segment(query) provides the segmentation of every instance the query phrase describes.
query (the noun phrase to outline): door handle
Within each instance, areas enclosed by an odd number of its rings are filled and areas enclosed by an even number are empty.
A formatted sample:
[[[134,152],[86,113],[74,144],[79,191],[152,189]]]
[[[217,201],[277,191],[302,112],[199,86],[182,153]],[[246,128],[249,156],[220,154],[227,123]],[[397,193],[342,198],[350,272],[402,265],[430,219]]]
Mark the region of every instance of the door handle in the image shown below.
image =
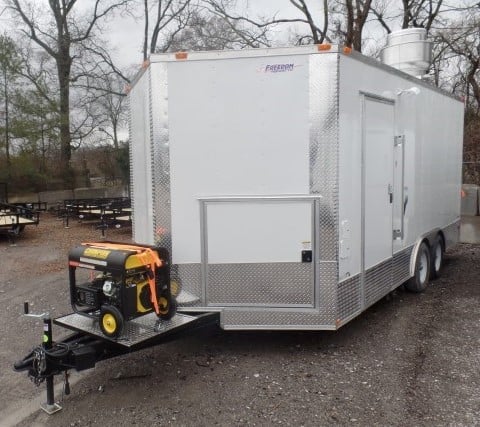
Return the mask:
[[[392,204],[393,202],[393,187],[390,183],[388,186],[389,203]]]

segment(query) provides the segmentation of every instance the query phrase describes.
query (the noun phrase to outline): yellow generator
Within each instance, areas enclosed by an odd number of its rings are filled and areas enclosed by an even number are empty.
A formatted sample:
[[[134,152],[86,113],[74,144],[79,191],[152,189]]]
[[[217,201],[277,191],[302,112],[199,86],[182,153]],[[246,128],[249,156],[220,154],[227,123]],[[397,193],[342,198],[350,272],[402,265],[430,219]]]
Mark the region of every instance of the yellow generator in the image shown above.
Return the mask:
[[[115,338],[121,336],[126,322],[132,319],[154,311],[159,318],[168,320],[176,313],[176,302],[170,288],[170,259],[168,251],[164,248],[151,246],[110,242],[82,243],[69,252],[69,271],[70,293],[72,306],[75,312],[90,317],[98,319],[100,328],[106,337]]]

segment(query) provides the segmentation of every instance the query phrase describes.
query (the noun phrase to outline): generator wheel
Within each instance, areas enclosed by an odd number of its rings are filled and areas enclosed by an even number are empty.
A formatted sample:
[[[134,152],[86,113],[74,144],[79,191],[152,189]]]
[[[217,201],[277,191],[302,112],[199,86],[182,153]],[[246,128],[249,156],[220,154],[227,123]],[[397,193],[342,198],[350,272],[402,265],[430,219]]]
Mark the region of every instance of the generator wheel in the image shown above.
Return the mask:
[[[435,239],[432,245],[431,254],[431,260],[430,279],[434,279],[439,277],[443,266],[444,256],[444,244],[442,236],[438,234]]]
[[[124,320],[123,316],[118,309],[114,306],[106,305],[108,306],[102,306],[100,314],[100,319],[99,324],[102,331],[107,337],[114,338],[120,336],[123,330],[124,326]]]
[[[419,248],[416,256],[415,265],[414,276],[405,283],[406,289],[412,292],[418,293],[423,292],[426,288],[429,282],[431,262],[430,259],[430,252],[429,248],[425,242],[422,242]]]
[[[173,296],[161,295],[158,300],[159,310],[158,316],[160,319],[167,320],[171,319],[175,314],[177,309],[177,305],[176,300]]]
[[[172,296],[176,297],[180,294],[182,287],[181,280],[178,278],[172,278],[170,282],[170,289]]]

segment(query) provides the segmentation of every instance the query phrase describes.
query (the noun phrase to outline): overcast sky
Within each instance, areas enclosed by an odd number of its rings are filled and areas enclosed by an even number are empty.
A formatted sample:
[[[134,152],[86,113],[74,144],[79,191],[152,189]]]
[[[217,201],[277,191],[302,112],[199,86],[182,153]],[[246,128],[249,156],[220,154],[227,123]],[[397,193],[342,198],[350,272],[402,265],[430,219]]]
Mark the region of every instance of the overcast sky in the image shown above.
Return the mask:
[[[142,60],[143,27],[144,23],[143,20],[136,21],[132,18],[122,17],[124,18],[118,18],[109,23],[109,38],[114,49],[113,56],[117,63],[123,67],[135,64],[141,64]],[[291,4],[289,0],[238,0],[242,8],[247,8],[251,16],[258,15],[269,17],[275,15],[279,18],[283,18],[302,17],[301,13]],[[318,0],[306,0],[306,3],[311,7],[311,11],[315,18],[316,22],[322,22],[321,16],[322,16],[321,2]],[[276,30],[280,33],[287,35],[286,26],[282,25]],[[137,15],[141,16],[143,10],[139,10]],[[280,39],[282,34],[276,34]]]

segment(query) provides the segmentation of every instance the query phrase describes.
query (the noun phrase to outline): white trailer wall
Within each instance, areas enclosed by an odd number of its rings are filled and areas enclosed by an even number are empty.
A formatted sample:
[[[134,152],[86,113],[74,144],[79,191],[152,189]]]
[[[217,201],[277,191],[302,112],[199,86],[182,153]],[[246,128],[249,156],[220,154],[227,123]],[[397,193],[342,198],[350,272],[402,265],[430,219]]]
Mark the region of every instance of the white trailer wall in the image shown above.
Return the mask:
[[[411,256],[415,242],[424,233],[440,228],[446,232],[447,244],[454,240],[459,210],[462,126],[462,104],[414,79],[357,55],[344,55],[341,50],[321,51],[315,46],[296,48],[188,54],[187,60],[176,60],[174,55],[162,55],[152,58],[152,63],[132,91],[132,142],[135,240],[164,245],[173,255],[172,275],[184,286],[179,302],[185,310],[221,310],[222,327],[236,329],[337,329],[410,275]],[[311,251],[312,261],[304,260],[302,252]],[[393,229],[403,230],[394,240]],[[194,297],[184,301],[186,293]]]
[[[443,229],[459,220],[463,116],[463,104],[456,100],[429,87],[421,81],[403,75],[380,65],[373,67],[364,61],[341,54],[340,59],[339,110],[339,207],[340,240],[339,245],[339,281],[362,273],[362,255],[367,261],[362,244],[362,225],[363,218],[362,205],[362,140],[365,136],[362,127],[362,99],[369,95],[385,101],[391,100],[395,113],[393,132],[395,136],[404,135],[404,195],[398,193],[402,186],[396,180],[400,177],[397,170],[391,183],[396,190],[393,195],[392,212],[395,226],[399,226],[399,218],[395,217],[401,215],[401,206],[406,203],[403,238],[393,240],[393,254],[412,247],[420,236],[437,228]],[[365,224],[365,232],[372,233],[372,239],[376,239],[376,224]],[[394,159],[401,161],[400,149],[397,154],[394,147]],[[374,267],[374,263],[366,261],[365,270]],[[348,233],[342,232],[342,226],[348,224]],[[387,187],[379,197],[387,197]],[[349,251],[345,250],[344,245],[348,245]]]
[[[263,57],[183,62],[172,62],[168,63],[169,87],[169,113],[171,181],[172,247],[172,259],[175,264],[201,263],[201,231],[199,201],[201,197],[304,195],[309,194],[309,139],[308,56],[278,56],[267,59]],[[244,227],[247,218],[239,211],[224,217],[230,227]],[[291,71],[279,72],[265,71],[268,64],[295,64]],[[283,250],[272,239],[269,257],[275,258],[275,252]],[[250,250],[247,246],[235,249],[246,253]],[[290,217],[290,226],[295,227],[295,219]],[[257,262],[266,262],[260,257]],[[300,250],[295,260],[299,260]]]

